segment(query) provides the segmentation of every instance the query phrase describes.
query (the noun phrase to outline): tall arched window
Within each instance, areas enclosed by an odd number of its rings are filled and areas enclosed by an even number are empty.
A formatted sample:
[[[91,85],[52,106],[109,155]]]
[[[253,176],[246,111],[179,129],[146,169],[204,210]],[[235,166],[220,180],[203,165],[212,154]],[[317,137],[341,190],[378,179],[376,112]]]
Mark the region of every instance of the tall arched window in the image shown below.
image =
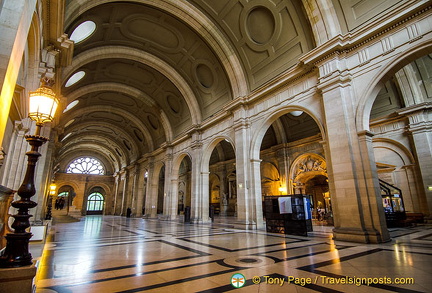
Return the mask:
[[[103,175],[105,174],[105,170],[101,162],[94,158],[86,157],[82,157],[74,160],[69,166],[66,171],[66,173],[86,174]]]
[[[103,211],[104,203],[104,198],[102,194],[98,192],[94,192],[88,196],[87,209],[87,214],[97,214],[102,212]]]

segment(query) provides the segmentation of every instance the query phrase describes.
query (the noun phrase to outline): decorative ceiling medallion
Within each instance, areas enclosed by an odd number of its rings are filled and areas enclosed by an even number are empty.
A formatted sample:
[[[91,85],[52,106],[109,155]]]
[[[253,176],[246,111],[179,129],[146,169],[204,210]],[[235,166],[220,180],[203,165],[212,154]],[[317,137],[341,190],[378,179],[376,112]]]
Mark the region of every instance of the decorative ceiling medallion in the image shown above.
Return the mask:
[[[148,120],[148,121],[153,129],[157,130],[159,127],[158,119],[153,115],[149,114],[147,118]]]
[[[137,139],[141,142],[143,142],[143,136],[142,132],[138,129],[134,129],[133,131]]]
[[[177,96],[172,95],[168,95],[167,97],[167,101],[168,105],[173,113],[176,114],[180,114],[181,110],[182,110],[182,106],[181,102]]]
[[[248,37],[253,41],[258,44],[263,45],[268,43],[271,39],[275,32],[275,19],[271,11],[265,7],[261,6],[257,6],[250,11],[246,19],[246,29],[248,33]]]
[[[280,14],[275,7],[270,4],[268,6],[260,5],[253,5],[248,3],[240,15],[240,23],[239,23],[241,32],[248,47],[255,51],[259,52],[263,51],[270,50],[280,36],[282,29]]]
[[[203,92],[210,93],[217,85],[217,75],[215,71],[214,67],[211,63],[206,60],[197,60],[195,64],[195,77],[198,83],[199,87]]]

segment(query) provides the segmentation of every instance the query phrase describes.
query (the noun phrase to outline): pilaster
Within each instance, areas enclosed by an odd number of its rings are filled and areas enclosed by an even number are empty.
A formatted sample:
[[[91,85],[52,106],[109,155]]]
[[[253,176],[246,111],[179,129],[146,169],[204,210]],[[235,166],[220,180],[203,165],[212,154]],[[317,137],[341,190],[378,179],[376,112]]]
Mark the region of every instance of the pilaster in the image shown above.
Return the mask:
[[[408,131],[411,134],[412,138],[414,152],[418,162],[419,167],[420,177],[418,181],[420,194],[419,196],[422,203],[422,211],[425,215],[425,216],[430,218],[432,214],[432,133],[432,103],[430,102],[429,102],[411,106],[400,111],[399,114],[408,117],[409,122]]]
[[[380,202],[380,194],[377,174],[374,168],[375,163],[371,141],[370,133],[357,133],[354,119],[355,115],[354,102],[354,92],[351,85],[351,77],[345,66],[344,54],[334,56],[321,65],[320,71],[322,75],[320,88],[322,93],[326,125],[326,159],[330,162],[328,170],[330,190],[335,220],[334,238],[338,240],[371,243],[380,243],[390,240]]]
[[[261,193],[257,194],[251,193],[252,178],[250,172],[250,143],[251,139],[250,130],[250,123],[247,118],[247,109],[244,107],[240,107],[240,109],[234,113],[235,119],[234,125],[235,125],[236,162],[237,190],[237,224],[244,225],[245,229],[257,229],[257,210],[255,205],[257,196],[261,197]],[[257,188],[256,184],[254,180],[254,188]]]

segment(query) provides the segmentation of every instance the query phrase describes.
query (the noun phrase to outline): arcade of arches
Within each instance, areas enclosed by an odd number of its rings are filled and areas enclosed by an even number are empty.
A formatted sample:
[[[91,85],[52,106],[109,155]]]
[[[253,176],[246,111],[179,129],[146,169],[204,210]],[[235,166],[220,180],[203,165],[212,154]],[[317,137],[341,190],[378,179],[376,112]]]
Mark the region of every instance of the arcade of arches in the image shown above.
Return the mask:
[[[170,221],[183,221],[187,209],[193,224],[211,224],[211,217],[230,217],[237,226],[246,229],[265,229],[266,221],[262,203],[266,196],[306,194],[311,196],[314,218],[318,218],[317,210],[323,211],[325,223],[332,226],[334,239],[368,243],[389,241],[387,213],[400,212],[431,217],[432,205],[432,13],[430,0],[378,0],[356,1],[312,0],[248,1],[242,0],[194,1],[128,1],[2,0],[0,4],[0,68],[1,100],[0,143],[2,150],[1,185],[16,191],[24,175],[26,143],[23,135],[34,132],[34,126],[28,118],[28,92],[37,88],[42,78],[55,80],[54,88],[60,99],[60,108],[53,123],[43,125],[42,134],[51,140],[42,147],[37,169],[34,221],[44,220],[49,200],[48,186],[54,181],[57,196],[66,198],[68,214],[77,217],[95,214],[124,216],[130,207],[133,216]],[[97,160],[101,166],[86,174],[86,166],[77,168],[75,159]]]

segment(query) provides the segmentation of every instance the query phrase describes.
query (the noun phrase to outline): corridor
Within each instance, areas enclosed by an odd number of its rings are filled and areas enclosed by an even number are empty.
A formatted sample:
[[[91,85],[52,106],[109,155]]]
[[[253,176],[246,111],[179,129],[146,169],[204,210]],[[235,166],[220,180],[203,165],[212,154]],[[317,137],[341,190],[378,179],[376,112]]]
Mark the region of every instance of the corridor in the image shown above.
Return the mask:
[[[32,251],[34,259],[37,260],[38,271],[35,281],[36,293],[67,292],[178,292],[226,292],[231,291],[246,292],[427,292],[432,285],[430,274],[432,255],[432,230],[430,226],[391,229],[392,242],[376,245],[369,245],[332,241],[331,234],[324,231],[312,232],[308,238],[279,234],[272,234],[261,231],[245,231],[231,227],[229,222],[210,225],[199,225],[112,216],[87,216],[76,222],[56,222],[48,233],[47,240],[40,258]],[[361,278],[372,284],[360,284]],[[403,285],[397,285],[393,282],[408,283]]]

